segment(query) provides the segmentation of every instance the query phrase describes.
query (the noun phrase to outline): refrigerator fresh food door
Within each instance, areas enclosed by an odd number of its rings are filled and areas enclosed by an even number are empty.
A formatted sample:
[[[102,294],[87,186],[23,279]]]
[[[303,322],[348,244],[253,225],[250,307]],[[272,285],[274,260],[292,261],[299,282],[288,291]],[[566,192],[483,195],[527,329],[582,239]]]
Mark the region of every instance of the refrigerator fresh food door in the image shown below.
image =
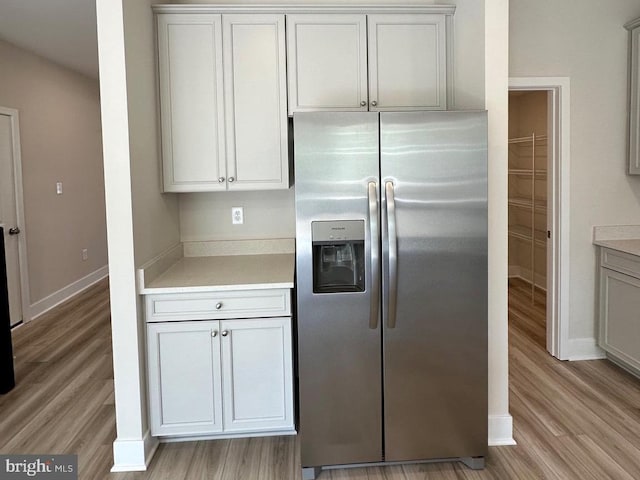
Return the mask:
[[[365,112],[311,112],[294,114],[296,236],[297,314],[299,385],[299,412],[302,467],[355,463],[377,462],[382,460],[382,440],[381,345],[379,315],[379,277],[377,273],[379,244],[379,130],[377,113]],[[314,266],[335,273],[348,270],[352,280],[338,279],[335,288],[325,288],[326,274],[316,271],[316,292],[314,292]],[[364,277],[360,278],[361,270],[358,261],[360,238],[364,238]],[[312,247],[314,234],[316,246],[315,264]]]
[[[384,439],[386,461],[401,461],[422,459],[485,456],[487,449],[487,126],[486,112],[423,112],[383,113],[380,119],[382,212],[383,293]]]

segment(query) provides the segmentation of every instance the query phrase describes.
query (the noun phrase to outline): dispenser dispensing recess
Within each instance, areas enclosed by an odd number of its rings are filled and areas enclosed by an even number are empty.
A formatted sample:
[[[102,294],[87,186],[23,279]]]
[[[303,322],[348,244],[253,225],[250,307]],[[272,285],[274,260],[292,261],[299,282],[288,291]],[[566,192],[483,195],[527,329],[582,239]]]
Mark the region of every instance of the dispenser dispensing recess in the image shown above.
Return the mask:
[[[361,292],[365,291],[364,250],[365,226],[363,220],[348,220],[344,221],[312,221],[313,273],[313,293],[319,293]]]

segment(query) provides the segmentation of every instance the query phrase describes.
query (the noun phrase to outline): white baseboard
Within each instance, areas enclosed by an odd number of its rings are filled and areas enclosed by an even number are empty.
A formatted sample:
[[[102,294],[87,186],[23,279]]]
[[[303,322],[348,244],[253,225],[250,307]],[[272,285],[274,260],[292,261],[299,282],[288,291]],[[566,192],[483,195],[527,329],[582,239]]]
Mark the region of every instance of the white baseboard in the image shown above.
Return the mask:
[[[29,313],[29,319],[32,320],[40,316],[55,307],[81,292],[109,275],[108,265],[99,269],[74,282],[46,297],[36,302],[30,306]]]
[[[522,267],[518,266],[514,266],[510,265],[508,268],[508,278],[519,278],[527,283],[531,283],[531,271]],[[536,274],[536,287],[545,291],[547,290],[546,277],[540,274]]]
[[[570,361],[587,360],[602,359],[606,358],[606,352],[597,346],[595,338],[591,337],[587,337],[585,338],[569,339],[569,353],[568,358]]]
[[[132,440],[122,440],[116,439],[113,444],[114,464],[111,469],[112,472],[146,471],[149,464],[159,445],[159,440],[155,437],[151,436],[148,430],[142,439]]]
[[[494,446],[517,445],[513,437],[513,419],[511,415],[507,414],[508,415],[489,415],[488,424],[488,446]]]

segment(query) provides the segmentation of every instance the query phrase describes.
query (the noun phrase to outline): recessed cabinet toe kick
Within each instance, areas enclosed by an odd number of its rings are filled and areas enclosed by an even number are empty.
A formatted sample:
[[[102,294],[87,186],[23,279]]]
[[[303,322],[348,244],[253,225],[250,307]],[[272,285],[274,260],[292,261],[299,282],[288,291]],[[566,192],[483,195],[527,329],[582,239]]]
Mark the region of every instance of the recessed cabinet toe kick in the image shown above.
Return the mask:
[[[151,431],[153,436],[189,438],[219,438],[240,436],[280,435],[294,433],[291,332],[290,289],[266,289],[265,290],[162,294],[146,295],[148,381]]]

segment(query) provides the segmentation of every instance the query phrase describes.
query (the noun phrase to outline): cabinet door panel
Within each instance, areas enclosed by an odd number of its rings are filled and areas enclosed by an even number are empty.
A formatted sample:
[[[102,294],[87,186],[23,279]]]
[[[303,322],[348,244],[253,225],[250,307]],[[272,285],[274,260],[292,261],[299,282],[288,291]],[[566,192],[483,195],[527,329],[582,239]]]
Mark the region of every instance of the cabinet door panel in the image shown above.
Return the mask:
[[[235,190],[288,188],[288,165],[285,38],[284,15],[223,15],[224,44],[224,64],[226,115],[228,189]]]
[[[629,174],[640,174],[640,23],[631,31],[631,41],[630,62],[629,66],[630,70],[630,92],[629,142]]]
[[[425,14],[412,15],[368,15],[369,82],[370,110],[446,109],[447,82],[446,71],[447,64],[446,31],[445,15]]]
[[[214,433],[222,430],[222,404],[220,368],[220,346],[219,337],[212,337],[212,332],[218,330],[218,322],[181,322],[152,324],[148,325],[148,347],[149,395],[152,435],[192,434]]]
[[[289,72],[289,114],[298,111],[327,110],[349,110],[354,111],[367,110],[367,70],[366,19],[365,15],[352,15],[330,14],[323,15],[307,14],[287,15],[287,48]]]
[[[197,15],[164,14],[158,16],[158,39],[159,77],[164,187],[165,191],[205,191],[225,189],[225,184],[217,182],[219,177],[224,176],[224,116],[222,62],[222,32],[220,15],[201,14]]]
[[[600,343],[603,348],[636,369],[640,369],[640,279],[601,267],[601,282]]]
[[[291,334],[290,318],[274,318],[272,319],[240,320],[221,321],[221,330],[230,332],[222,339],[224,410],[224,432],[272,430],[277,429],[293,429]]]

